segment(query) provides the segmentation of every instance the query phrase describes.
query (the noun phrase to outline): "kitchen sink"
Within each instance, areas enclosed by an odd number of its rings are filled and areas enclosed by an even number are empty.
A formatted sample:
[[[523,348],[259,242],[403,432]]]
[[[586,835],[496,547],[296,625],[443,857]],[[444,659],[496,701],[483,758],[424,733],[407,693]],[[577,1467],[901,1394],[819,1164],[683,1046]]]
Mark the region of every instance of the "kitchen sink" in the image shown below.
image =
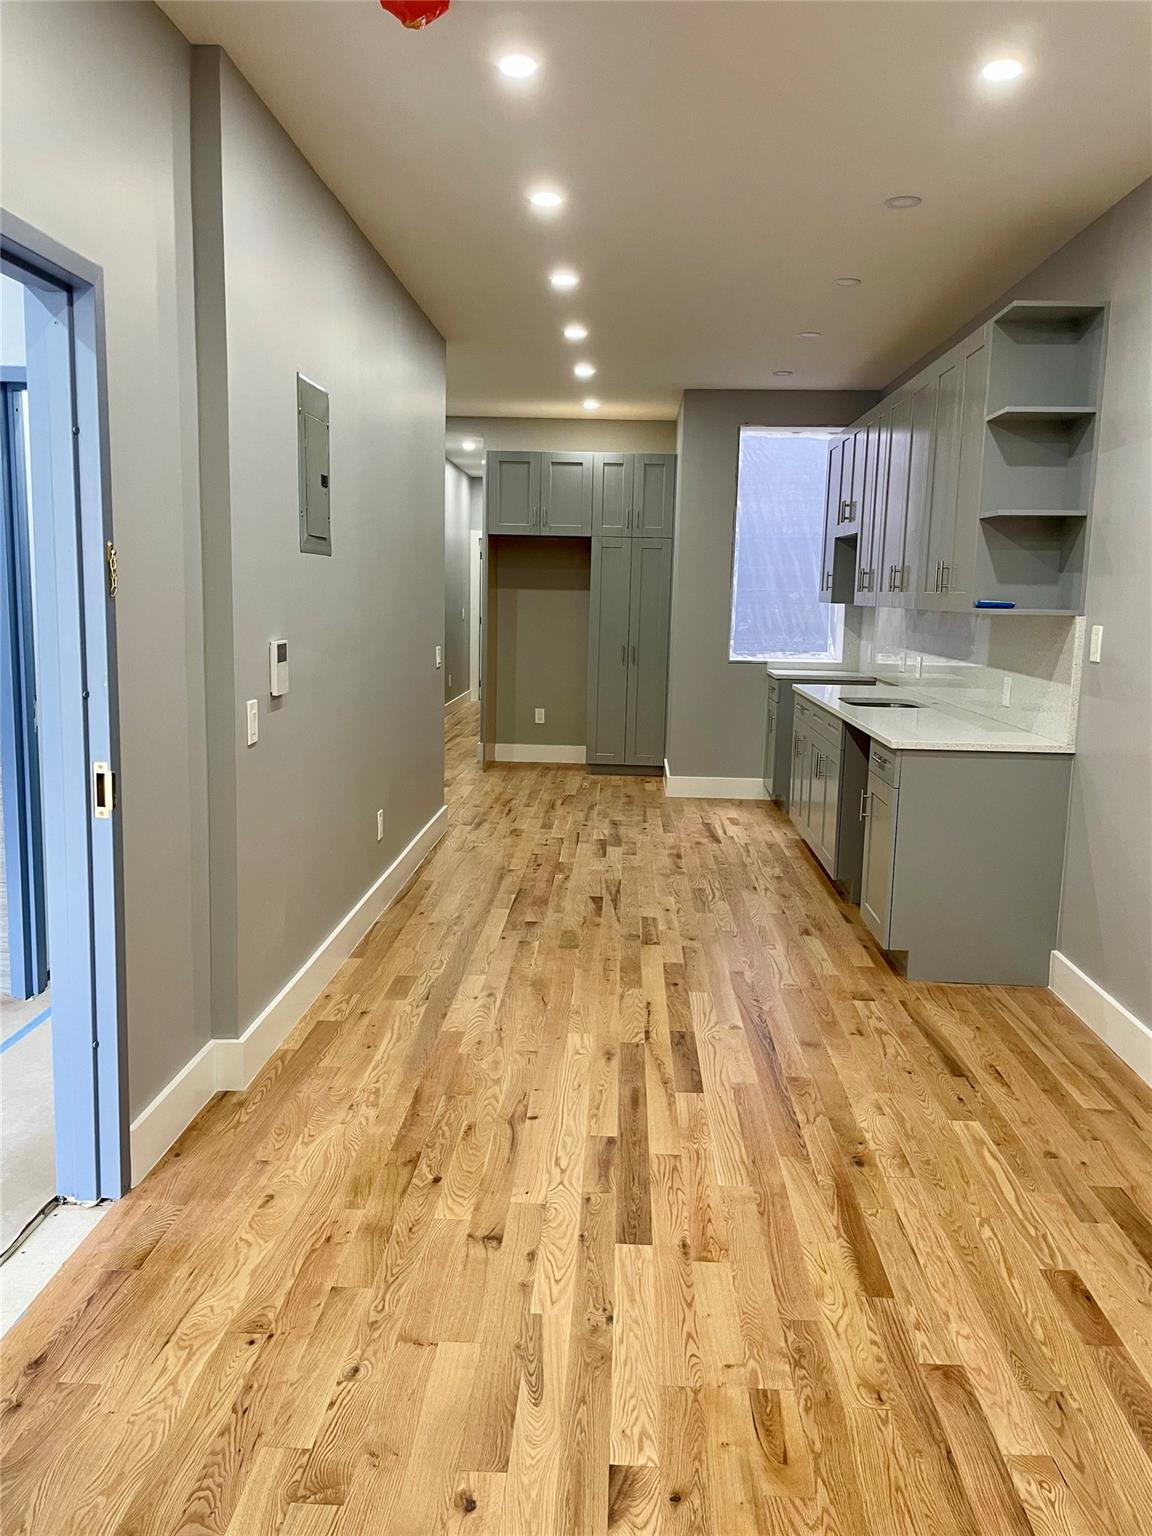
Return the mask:
[[[923,706],[916,703],[873,697],[860,700],[841,700],[845,703],[855,704],[870,709],[880,708],[885,709],[917,709]]]

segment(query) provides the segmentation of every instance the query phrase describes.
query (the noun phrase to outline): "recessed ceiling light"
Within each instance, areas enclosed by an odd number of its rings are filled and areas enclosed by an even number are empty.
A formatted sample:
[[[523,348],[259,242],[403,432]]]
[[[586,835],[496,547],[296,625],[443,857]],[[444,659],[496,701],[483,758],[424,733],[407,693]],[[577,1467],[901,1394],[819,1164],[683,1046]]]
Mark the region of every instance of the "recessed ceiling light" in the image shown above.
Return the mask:
[[[887,198],[884,205],[889,208],[898,210],[914,208],[922,204],[923,199],[915,195],[909,194],[905,195],[897,195]]]
[[[799,339],[819,339],[822,337],[822,333],[818,331],[803,331],[798,333]]]
[[[991,61],[982,67],[981,74],[984,79],[997,82],[1011,80],[1019,77],[1023,72],[1024,65],[1018,60],[1009,58],[1004,58]]]
[[[540,188],[530,191],[527,198],[533,207],[541,211],[552,211],[562,206],[565,200],[564,194],[558,190],[550,188]]]
[[[835,286],[848,287],[860,286],[862,280],[857,277],[839,277],[834,280]]]
[[[508,78],[520,80],[528,78],[535,74],[539,67],[538,61],[530,56],[523,54],[513,53],[501,57],[498,61],[498,67],[501,73]]]
[[[785,369],[778,369],[773,371],[773,375],[779,377],[789,377],[793,375],[793,371]]]
[[[565,339],[575,342],[586,339],[588,335],[588,329],[582,324],[573,322],[566,325],[563,332]]]
[[[600,409],[600,400],[590,397],[584,399],[582,403],[585,410],[592,411]]]
[[[575,365],[573,371],[576,377],[583,379],[587,379],[593,377],[596,372],[595,366],[588,362],[580,362]]]
[[[462,441],[461,448],[463,452],[470,452],[475,450],[478,444],[472,439],[466,439]]]
[[[578,274],[569,268],[557,268],[550,274],[549,279],[551,286],[555,289],[563,291],[573,290],[578,285],[580,280]]]

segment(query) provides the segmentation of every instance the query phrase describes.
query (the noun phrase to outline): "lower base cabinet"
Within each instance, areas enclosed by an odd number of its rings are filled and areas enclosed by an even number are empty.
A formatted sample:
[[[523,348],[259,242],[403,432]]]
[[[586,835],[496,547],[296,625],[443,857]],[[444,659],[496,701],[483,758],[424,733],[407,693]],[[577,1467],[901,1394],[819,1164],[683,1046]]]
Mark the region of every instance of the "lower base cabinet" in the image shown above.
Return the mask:
[[[671,539],[604,535],[593,538],[590,600],[587,727],[587,761],[594,765],[660,767],[664,759],[672,554]]]
[[[1056,944],[1071,757],[1051,754],[892,752],[872,742],[866,792],[861,808],[865,825],[859,907],[864,922],[882,948],[899,958],[909,980],[1010,985],[1046,985],[1051,953]]]

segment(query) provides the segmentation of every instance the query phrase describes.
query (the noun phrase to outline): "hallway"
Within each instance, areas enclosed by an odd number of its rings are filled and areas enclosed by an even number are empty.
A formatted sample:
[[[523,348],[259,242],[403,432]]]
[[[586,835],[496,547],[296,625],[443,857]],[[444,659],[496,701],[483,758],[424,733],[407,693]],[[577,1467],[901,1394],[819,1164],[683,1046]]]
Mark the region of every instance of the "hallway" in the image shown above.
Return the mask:
[[[591,777],[572,767],[477,768],[471,705],[448,716],[449,835],[246,1093],[219,1096],[140,1187],[116,1206],[4,1341],[4,1536],[222,1536],[598,1536],[636,1532],[709,1536],[1146,1536],[1152,1486],[1152,1093],[1046,991],[910,986],[890,972],[779,812],[760,803],[665,799],[658,778]]]

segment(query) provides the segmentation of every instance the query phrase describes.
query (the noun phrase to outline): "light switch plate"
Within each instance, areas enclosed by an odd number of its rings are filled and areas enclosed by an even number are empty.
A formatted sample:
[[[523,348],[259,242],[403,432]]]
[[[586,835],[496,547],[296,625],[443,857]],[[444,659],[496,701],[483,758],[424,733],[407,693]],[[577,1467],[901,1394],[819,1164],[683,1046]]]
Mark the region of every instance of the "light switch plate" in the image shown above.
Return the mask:
[[[382,841],[384,834],[384,812],[382,808],[377,811],[377,841]]]
[[[441,645],[437,644],[435,648],[435,665],[437,669],[441,669],[443,658],[443,649]]]
[[[1089,662],[1097,664],[1101,662],[1103,628],[1103,625],[1093,625],[1090,631]]]
[[[258,700],[252,699],[247,701],[246,708],[246,738],[248,747],[255,745],[258,741],[259,729]]]
[[[544,724],[545,722],[546,713],[544,708],[535,708],[535,724]]]
[[[1002,690],[1001,703],[1005,708],[1011,704],[1012,680],[1011,676],[1005,676],[1002,680]]]

